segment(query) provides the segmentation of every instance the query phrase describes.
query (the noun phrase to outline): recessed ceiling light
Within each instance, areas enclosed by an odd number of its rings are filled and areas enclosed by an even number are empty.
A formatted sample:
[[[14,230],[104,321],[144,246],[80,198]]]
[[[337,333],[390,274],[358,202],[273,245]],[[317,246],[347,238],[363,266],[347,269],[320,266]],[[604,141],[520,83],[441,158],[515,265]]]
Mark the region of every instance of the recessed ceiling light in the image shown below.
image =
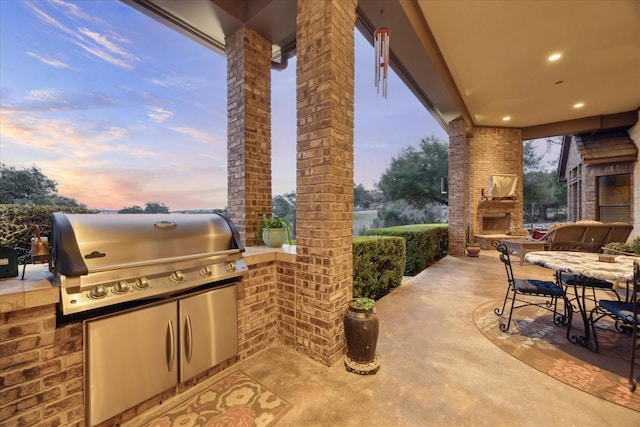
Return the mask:
[[[573,105],[575,106],[572,107],[577,108],[581,108],[585,105],[584,104],[583,102],[579,102]]]
[[[510,116],[506,116],[501,120],[505,121],[509,121],[511,118]]]
[[[555,61],[561,58],[562,55],[560,53],[557,53],[550,55],[548,58],[549,61]]]

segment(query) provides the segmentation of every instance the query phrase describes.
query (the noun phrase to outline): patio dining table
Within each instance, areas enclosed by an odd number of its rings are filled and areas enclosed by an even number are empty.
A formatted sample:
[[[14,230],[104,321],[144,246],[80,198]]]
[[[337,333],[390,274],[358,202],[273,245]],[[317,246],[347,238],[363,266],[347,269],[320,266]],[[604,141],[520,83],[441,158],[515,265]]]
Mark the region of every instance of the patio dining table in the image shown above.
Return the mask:
[[[570,310],[567,337],[570,341],[590,348],[590,334],[585,294],[587,288],[591,287],[589,279],[596,279],[608,281],[614,283],[618,282],[629,283],[633,280],[633,262],[639,259],[633,256],[619,255],[612,256],[613,262],[600,261],[600,254],[592,253],[565,251],[536,251],[525,254],[525,260],[529,263],[554,270],[558,276],[562,273],[575,274],[578,280],[573,280],[574,293],[583,322],[584,328],[584,336],[571,336],[572,305],[567,306]]]

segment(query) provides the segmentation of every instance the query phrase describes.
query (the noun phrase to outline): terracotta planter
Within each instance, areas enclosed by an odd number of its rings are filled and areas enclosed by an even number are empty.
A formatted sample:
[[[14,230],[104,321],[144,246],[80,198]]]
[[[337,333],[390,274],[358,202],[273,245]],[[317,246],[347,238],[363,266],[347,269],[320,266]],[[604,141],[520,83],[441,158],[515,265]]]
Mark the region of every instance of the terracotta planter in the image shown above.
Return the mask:
[[[347,353],[345,356],[345,366],[348,371],[363,375],[374,374],[378,371],[380,364],[379,358],[376,355],[376,351],[379,328],[379,322],[375,307],[368,310],[357,307],[355,300],[350,301],[344,318],[344,327],[347,346]]]
[[[478,257],[480,253],[481,248],[478,246],[467,246],[466,248],[466,252],[467,256],[472,257]]]

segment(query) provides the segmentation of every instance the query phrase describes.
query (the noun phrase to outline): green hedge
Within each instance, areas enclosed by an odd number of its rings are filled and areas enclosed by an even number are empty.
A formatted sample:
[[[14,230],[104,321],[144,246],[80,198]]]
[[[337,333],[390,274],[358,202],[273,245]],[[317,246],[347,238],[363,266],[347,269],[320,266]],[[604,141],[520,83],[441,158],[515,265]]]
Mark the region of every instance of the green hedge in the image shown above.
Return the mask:
[[[406,256],[404,239],[400,237],[370,236],[372,237],[355,237],[353,241],[353,297],[367,297],[373,299],[379,299],[401,284],[405,267]]]
[[[416,275],[433,263],[447,255],[448,247],[448,224],[419,224],[366,230],[365,235],[369,236],[374,235],[403,237],[406,242],[406,265],[404,274],[410,276]]]
[[[625,252],[623,253],[633,254],[637,255],[640,254],[640,237],[636,237],[633,241],[627,243],[615,242],[610,243],[604,246],[607,249],[612,253],[618,253]]]
[[[79,213],[98,213],[99,211],[82,208],[75,208],[64,206],[55,206],[0,204],[0,246],[7,246],[17,250],[21,263],[29,260],[31,248],[31,238],[33,235],[32,227],[37,224],[40,228],[41,236],[50,236],[52,224],[52,214],[56,212]]]

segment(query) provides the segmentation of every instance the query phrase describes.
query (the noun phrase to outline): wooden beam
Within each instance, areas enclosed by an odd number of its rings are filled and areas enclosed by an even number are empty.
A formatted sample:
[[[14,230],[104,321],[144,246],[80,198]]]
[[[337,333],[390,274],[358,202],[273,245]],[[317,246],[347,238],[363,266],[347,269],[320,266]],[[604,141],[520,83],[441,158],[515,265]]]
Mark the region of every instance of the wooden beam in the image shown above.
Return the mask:
[[[638,110],[605,115],[594,116],[571,120],[527,127],[522,128],[522,139],[527,140],[554,136],[569,135],[592,132],[598,130],[609,129],[623,127],[630,127],[638,122]]]

